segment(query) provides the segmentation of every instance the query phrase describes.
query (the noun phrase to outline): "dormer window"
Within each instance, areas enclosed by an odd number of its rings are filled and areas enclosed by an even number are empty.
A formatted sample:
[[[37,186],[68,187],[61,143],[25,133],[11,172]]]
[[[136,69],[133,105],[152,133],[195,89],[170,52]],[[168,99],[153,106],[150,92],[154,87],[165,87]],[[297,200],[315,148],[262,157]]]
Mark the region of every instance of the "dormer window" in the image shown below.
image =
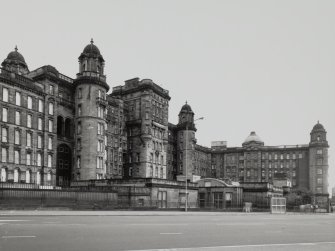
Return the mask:
[[[320,141],[321,139],[319,135],[317,137],[317,141]]]

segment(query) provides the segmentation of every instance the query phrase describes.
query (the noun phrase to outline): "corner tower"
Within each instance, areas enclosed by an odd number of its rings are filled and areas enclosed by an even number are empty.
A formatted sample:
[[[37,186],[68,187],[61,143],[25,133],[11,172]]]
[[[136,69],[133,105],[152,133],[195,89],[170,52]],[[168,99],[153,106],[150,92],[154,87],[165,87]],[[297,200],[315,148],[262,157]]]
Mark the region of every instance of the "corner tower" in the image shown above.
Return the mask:
[[[193,181],[193,177],[195,173],[193,169],[194,144],[196,143],[195,134],[196,130],[194,122],[194,113],[190,105],[186,103],[182,107],[179,113],[179,121],[177,125],[177,154],[180,156],[177,156],[177,167],[179,175],[177,176],[177,180],[183,181],[187,176],[187,179]]]
[[[328,194],[328,150],[329,146],[327,140],[327,136],[326,138],[327,133],[322,124],[318,122],[313,128],[310,134],[309,153],[309,188],[313,194],[321,195],[322,194]]]
[[[106,109],[107,107],[106,94],[109,88],[106,82],[106,77],[104,74],[104,60],[97,46],[93,44],[93,38],[90,44],[85,47],[79,58],[79,73],[74,81],[75,89],[75,136],[76,140],[75,149],[75,159],[76,163],[72,173],[72,179],[75,180],[101,179],[105,178],[106,172],[106,153],[105,149],[106,143],[105,131],[106,125]]]
[[[21,75],[27,74],[29,71],[28,67],[23,56],[18,51],[17,45],[16,47],[15,45],[15,50],[9,53],[6,59],[2,62],[1,66],[5,69],[11,72],[14,72]]]

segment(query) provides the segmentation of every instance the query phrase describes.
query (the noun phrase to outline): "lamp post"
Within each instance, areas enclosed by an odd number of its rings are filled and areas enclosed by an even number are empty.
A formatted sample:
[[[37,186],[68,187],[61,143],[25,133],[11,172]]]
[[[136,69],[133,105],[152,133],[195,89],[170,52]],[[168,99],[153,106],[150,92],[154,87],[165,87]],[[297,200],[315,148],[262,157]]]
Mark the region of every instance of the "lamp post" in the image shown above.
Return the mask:
[[[185,156],[185,212],[189,211],[188,210],[188,190],[187,173],[187,160],[188,154],[187,156],[188,144],[188,123],[186,123],[186,139]],[[200,118],[194,120],[193,122],[204,119],[204,117],[200,117]]]

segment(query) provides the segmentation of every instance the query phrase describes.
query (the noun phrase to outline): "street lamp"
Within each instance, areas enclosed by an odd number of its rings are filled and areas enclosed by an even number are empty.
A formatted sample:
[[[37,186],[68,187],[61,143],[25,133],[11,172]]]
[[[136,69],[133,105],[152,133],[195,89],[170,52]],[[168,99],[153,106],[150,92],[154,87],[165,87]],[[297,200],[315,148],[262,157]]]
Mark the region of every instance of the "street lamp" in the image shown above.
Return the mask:
[[[186,139],[185,156],[186,160],[185,161],[185,212],[187,212],[188,208],[188,189],[187,184],[188,186],[187,177],[187,154],[188,146],[187,148],[188,144],[188,123],[186,123],[186,137],[185,141]],[[201,117],[199,118],[194,120],[193,122],[200,120],[203,120],[204,118],[205,117]]]

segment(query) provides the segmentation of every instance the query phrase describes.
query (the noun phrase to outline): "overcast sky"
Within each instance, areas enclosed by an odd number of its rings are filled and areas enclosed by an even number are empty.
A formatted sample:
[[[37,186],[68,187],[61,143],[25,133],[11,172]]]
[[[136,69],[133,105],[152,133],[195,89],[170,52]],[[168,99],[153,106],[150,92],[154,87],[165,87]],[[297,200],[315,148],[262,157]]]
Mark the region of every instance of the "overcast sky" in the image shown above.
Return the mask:
[[[271,0],[219,1],[174,0],[108,1],[91,0],[25,1],[21,0],[11,1],[0,0],[1,41],[0,58],[1,62],[17,44],[31,71],[46,64],[54,65],[61,73],[74,78],[78,70],[78,57],[92,37],[99,48],[106,62],[105,70],[110,88],[121,84],[132,77],[149,78],[170,92],[169,122],[176,123],[180,108],[187,100],[197,117],[206,117],[197,123],[197,142],[208,147],[213,140],[227,140],[229,146],[240,146],[251,131],[255,131],[267,145],[309,144],[310,131],[319,119],[328,132],[330,188],[335,185],[335,14],[335,0],[287,0],[275,1]]]

